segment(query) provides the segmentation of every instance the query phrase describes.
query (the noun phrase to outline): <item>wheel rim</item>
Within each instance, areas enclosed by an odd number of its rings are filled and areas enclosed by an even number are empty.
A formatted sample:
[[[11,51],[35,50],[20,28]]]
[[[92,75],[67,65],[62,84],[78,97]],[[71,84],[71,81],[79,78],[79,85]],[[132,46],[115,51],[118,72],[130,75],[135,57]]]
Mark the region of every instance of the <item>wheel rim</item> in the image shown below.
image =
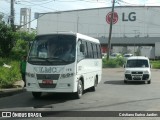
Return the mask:
[[[97,78],[95,80],[95,85],[93,86],[97,87],[98,83]]]
[[[83,91],[82,84],[81,80],[80,82],[79,80],[78,89],[78,93],[81,97]]]

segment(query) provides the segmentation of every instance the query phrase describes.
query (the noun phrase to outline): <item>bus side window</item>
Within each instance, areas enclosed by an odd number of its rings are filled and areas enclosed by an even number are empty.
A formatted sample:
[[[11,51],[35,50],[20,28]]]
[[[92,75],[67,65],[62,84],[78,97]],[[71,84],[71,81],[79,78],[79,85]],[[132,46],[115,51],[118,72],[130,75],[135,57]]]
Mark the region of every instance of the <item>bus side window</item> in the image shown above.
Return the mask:
[[[97,52],[97,48],[96,44],[92,44],[93,46],[93,50],[94,58],[98,58]]]
[[[87,42],[86,41],[82,41],[83,46],[84,44],[84,50],[85,48],[84,54],[85,58],[88,58],[88,53]]]
[[[82,44],[82,40],[79,40],[77,44],[77,61],[79,61],[85,58],[84,52],[81,52],[80,49],[80,45]],[[84,51],[85,51],[85,50],[84,49]]]
[[[95,56],[93,56],[92,43],[91,42],[87,42],[88,52],[88,58],[93,58]]]

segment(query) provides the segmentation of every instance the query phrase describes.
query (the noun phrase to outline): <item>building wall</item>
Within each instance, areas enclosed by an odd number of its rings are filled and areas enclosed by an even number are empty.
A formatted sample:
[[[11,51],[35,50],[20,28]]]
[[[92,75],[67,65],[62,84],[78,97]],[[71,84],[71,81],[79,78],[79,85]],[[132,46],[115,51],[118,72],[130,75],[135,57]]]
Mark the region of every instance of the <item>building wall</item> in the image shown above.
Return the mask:
[[[50,13],[46,13],[38,19],[38,34],[50,33],[60,31],[70,31],[77,32],[88,35],[94,37],[104,37],[102,36],[108,37],[109,31],[109,25],[106,21],[106,17],[107,15],[111,10],[111,8],[97,8],[93,9],[80,10],[70,11],[58,12]],[[160,15],[159,11],[160,7],[150,7],[144,6],[146,7],[131,6],[133,7],[115,7],[115,11],[118,15],[118,17],[117,21],[113,26],[112,38],[113,37],[136,37],[134,36],[143,37],[159,37],[160,31],[160,22],[159,24]],[[116,16],[115,19],[117,18]]]
[[[114,52],[118,52],[125,53],[124,50],[126,50],[126,53],[129,52],[134,54],[137,49],[139,49],[143,56],[144,55],[150,57],[150,58],[155,57],[155,47],[154,49],[155,42],[159,42],[160,40],[160,7],[158,6],[130,6],[125,7],[115,7],[115,12],[114,16],[118,16],[114,18],[114,22],[112,30],[112,35],[111,46],[115,44],[120,46],[122,47],[113,47],[111,51]],[[102,43],[102,53],[107,52],[107,46],[109,33],[109,29],[110,25],[106,20],[106,18],[109,19],[108,15],[111,10],[110,6],[107,8],[101,8],[89,9],[79,10],[67,11],[48,13],[40,14],[40,17],[38,18],[37,27],[37,32],[38,34],[42,34],[51,33],[59,31],[69,31],[76,32],[100,39],[101,45]],[[136,44],[141,46],[145,45],[145,46],[149,45],[152,49],[133,47],[137,45]],[[124,48],[124,46],[128,46],[126,45],[130,45],[131,47]]]

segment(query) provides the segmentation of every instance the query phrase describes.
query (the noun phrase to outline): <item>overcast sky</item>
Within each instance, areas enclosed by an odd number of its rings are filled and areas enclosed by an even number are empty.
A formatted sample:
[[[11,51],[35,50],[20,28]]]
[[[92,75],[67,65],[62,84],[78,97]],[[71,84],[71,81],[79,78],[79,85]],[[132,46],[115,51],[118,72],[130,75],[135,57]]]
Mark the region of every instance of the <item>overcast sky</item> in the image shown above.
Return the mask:
[[[20,8],[31,8],[32,14],[32,19],[34,19],[34,13],[37,12],[41,13],[59,11],[70,10],[83,9],[92,8],[107,7],[111,7],[112,5],[111,0],[15,0],[15,24],[19,25],[20,15]],[[116,2],[115,6],[127,6],[125,5],[134,6],[160,6],[160,0],[115,0]],[[0,0],[0,12],[3,13],[4,13],[6,19],[10,14],[10,0]],[[36,27],[36,21],[32,22],[31,26],[34,28]]]

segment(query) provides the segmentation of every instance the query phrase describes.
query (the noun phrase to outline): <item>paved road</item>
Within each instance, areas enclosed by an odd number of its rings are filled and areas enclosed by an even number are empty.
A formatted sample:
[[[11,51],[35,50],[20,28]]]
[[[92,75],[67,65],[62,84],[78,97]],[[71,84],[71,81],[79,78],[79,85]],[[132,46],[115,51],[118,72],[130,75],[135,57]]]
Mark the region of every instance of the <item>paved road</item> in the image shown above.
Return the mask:
[[[119,68],[117,69],[103,69],[103,75],[101,83],[98,86],[96,92],[86,91],[82,98],[83,99],[76,100],[78,99],[73,99],[71,94],[48,94],[43,96],[40,100],[36,100],[32,97],[31,93],[25,92],[8,97],[0,98],[0,109],[1,111],[8,110],[19,110],[17,111],[25,110],[29,110],[27,111],[34,110],[38,111],[40,110],[61,111],[70,111],[68,110],[75,111],[160,111],[160,78],[159,80],[160,74],[160,70],[152,70],[152,82],[149,86],[149,84],[137,83],[132,83],[124,84],[123,81],[123,68]],[[139,118],[135,118],[131,117],[132,118],[121,118],[119,119],[128,120],[135,120]],[[156,118],[146,118],[144,119],[151,120]],[[113,118],[107,118],[108,119],[106,120],[111,119]],[[65,119],[63,118],[58,118],[61,119]],[[86,119],[90,119],[92,118],[88,118]],[[120,118],[116,118],[114,119],[118,119]]]

